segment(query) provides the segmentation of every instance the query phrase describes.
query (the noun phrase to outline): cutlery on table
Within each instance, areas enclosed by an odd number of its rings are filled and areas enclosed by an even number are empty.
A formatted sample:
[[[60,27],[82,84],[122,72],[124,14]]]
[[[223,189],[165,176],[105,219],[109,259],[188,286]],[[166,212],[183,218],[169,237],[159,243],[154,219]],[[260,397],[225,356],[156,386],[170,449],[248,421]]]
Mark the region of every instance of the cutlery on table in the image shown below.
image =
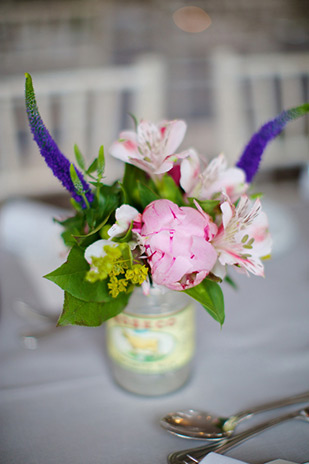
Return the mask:
[[[302,419],[309,422],[309,407],[307,407],[290,413],[267,421],[241,433],[232,437],[227,438],[219,443],[214,443],[195,448],[188,449],[171,453],[168,457],[168,464],[195,464],[200,462],[205,456],[211,452],[214,452],[218,454],[223,454],[227,451],[257,434],[280,423],[296,418]]]
[[[160,425],[169,432],[185,438],[199,439],[211,441],[218,441],[223,439],[232,435],[237,425],[242,421],[246,419],[251,418],[256,414],[267,411],[303,402],[309,401],[309,391],[297,395],[266,403],[252,408],[248,410],[241,411],[229,417],[217,417],[207,412],[191,409],[169,413],[160,420]]]

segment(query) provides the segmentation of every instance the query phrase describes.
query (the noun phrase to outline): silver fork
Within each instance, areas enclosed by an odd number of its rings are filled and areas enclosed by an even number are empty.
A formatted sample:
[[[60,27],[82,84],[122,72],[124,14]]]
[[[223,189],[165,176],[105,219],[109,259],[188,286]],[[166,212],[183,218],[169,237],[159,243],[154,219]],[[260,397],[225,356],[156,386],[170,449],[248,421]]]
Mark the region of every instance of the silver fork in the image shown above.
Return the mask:
[[[171,453],[168,457],[168,464],[195,464],[200,462],[205,456],[211,452],[215,452],[218,454],[224,454],[224,453],[238,444],[261,432],[282,422],[295,418],[303,419],[309,423],[309,407],[307,407],[267,421],[239,434],[227,439],[220,443],[201,446],[202,447],[188,449]]]

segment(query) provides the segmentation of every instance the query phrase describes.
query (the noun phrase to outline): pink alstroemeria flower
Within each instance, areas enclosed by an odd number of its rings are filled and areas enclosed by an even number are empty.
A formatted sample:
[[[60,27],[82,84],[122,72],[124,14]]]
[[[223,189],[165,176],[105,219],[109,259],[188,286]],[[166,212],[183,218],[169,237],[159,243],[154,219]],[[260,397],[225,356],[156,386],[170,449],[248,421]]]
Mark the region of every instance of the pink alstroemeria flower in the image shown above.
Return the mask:
[[[151,176],[163,174],[171,169],[173,165],[181,155],[174,154],[182,141],[186,131],[186,123],[181,120],[175,120],[173,121],[163,121],[157,125],[147,121],[141,121],[137,127],[137,132],[127,131],[120,133],[120,137],[117,141],[113,143],[109,151],[111,155],[127,163],[132,164],[145,171]]]
[[[190,207],[180,207],[169,200],[161,199],[149,204],[142,214],[140,226],[132,231],[139,233],[151,271],[153,282],[174,290],[183,290],[198,285],[207,276],[217,260],[217,254],[210,242],[217,233],[217,227],[209,216],[203,210]]]
[[[272,240],[268,228],[268,222],[266,214],[261,209],[261,204],[258,198],[253,205],[247,195],[242,195],[236,208],[228,198],[221,204],[222,218],[222,223],[219,228],[218,233],[212,241],[212,243],[218,254],[218,261],[212,271],[216,275],[222,278],[225,276],[225,265],[234,265],[239,270],[246,273],[250,272],[258,276],[264,276],[264,267],[260,259],[270,255],[271,250]]]
[[[228,168],[225,156],[221,154],[215,158],[202,170],[200,159],[195,150],[189,149],[187,154],[181,162],[181,171],[180,184],[186,193],[188,197],[193,197],[199,200],[207,200],[219,197],[222,192],[227,194],[234,203],[247,189],[248,185],[245,181],[245,172],[241,169],[236,167]]]

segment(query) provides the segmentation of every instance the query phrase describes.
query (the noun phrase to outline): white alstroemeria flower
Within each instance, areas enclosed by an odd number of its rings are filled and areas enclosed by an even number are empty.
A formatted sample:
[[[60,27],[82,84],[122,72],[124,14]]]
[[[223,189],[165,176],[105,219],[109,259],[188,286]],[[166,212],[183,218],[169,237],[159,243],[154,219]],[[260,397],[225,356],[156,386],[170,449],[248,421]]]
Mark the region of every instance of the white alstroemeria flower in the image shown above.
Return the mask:
[[[126,234],[129,229],[131,224],[135,219],[139,217],[140,213],[136,209],[129,205],[125,204],[117,208],[115,213],[116,223],[108,230],[108,234],[111,239],[115,237],[120,237]]]
[[[151,176],[162,174],[170,170],[181,155],[174,154],[183,139],[186,131],[186,123],[181,120],[174,120],[172,121],[164,121],[158,124],[146,121],[141,121],[137,127],[137,132],[131,131],[125,131],[120,133],[120,137],[117,141],[113,143],[109,151],[111,155],[127,163],[134,165],[143,170]]]
[[[213,199],[214,197],[218,198],[221,193],[226,193],[233,203],[247,190],[248,186],[245,181],[245,172],[241,169],[236,167],[228,168],[225,156],[221,154],[215,158],[202,170],[199,155],[192,149],[186,152],[187,154],[181,162],[181,171],[180,184],[188,196],[203,200]]]
[[[85,249],[84,256],[87,262],[91,265],[92,265],[92,257],[102,257],[106,256],[107,253],[104,249],[105,246],[116,247],[120,244],[109,240],[100,239],[90,245]]]
[[[201,170],[200,159],[198,153],[194,149],[190,149],[186,151],[186,155],[180,164],[180,185],[189,197],[194,196],[193,193],[201,183],[200,178]],[[199,199],[196,195],[195,197]]]
[[[236,208],[228,198],[221,204],[222,218],[222,223],[219,227],[217,235],[211,242],[218,254],[218,260],[215,266],[212,270],[214,274],[222,278],[225,274],[225,265],[233,265],[241,271],[246,273],[250,272],[259,276],[264,276],[264,267],[262,263],[261,258],[269,256],[271,251],[272,241],[268,228],[268,222],[266,214],[261,209],[261,204],[258,198],[253,205],[246,195],[242,195]]]

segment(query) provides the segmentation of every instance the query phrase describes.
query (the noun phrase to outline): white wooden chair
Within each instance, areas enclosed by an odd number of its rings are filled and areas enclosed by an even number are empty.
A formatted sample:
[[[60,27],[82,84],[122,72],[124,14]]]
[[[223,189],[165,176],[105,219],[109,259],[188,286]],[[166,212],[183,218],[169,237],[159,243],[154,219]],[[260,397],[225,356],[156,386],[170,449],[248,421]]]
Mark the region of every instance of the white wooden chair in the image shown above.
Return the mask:
[[[89,162],[96,156],[100,145],[104,145],[106,154],[111,143],[117,138],[119,131],[134,127],[127,113],[133,113],[136,117],[158,121],[165,115],[165,97],[164,93],[165,75],[165,65],[157,56],[143,56],[133,65],[90,69],[84,69],[36,74],[32,75],[39,110],[44,122],[63,153],[74,162],[73,147],[75,142]],[[61,192],[63,187],[46,166],[32,137],[28,124],[24,101],[24,75],[3,80],[0,84],[0,201],[15,196],[36,196]],[[119,177],[123,164],[109,157],[106,163],[107,182]]]
[[[302,104],[309,100],[309,53],[287,54],[265,54],[239,55],[229,51],[217,51],[213,57],[213,77],[214,81],[217,140],[232,165],[237,160],[249,138],[264,123],[273,118],[283,110]],[[275,168],[299,166],[309,162],[309,130],[308,117],[306,116],[296,121],[289,123],[282,134],[268,146],[260,168]]]

